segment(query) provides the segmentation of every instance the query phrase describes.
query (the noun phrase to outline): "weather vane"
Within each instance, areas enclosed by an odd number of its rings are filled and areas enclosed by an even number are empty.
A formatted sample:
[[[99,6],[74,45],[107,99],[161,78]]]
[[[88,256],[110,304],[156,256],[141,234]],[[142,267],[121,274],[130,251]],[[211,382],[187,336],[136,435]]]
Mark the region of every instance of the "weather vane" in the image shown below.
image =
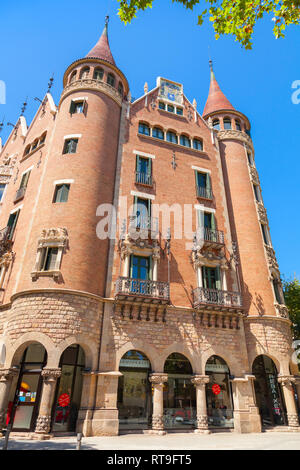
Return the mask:
[[[3,116],[2,122],[0,124],[0,134],[2,130],[4,125],[4,118]]]
[[[53,73],[51,78],[49,80],[48,84],[48,88],[47,93],[49,93],[53,85],[54,79],[54,73]]]
[[[109,21],[109,16],[108,14],[105,18],[105,24],[108,25]]]
[[[23,116],[27,106],[28,97],[26,97],[26,99],[22,106],[21,111],[21,116]]]

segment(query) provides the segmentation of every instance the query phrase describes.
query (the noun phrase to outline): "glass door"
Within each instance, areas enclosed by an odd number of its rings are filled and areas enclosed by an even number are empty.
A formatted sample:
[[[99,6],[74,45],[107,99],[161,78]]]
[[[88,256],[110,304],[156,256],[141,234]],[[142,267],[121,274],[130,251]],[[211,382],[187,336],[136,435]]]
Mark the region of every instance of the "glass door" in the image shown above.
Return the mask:
[[[150,257],[144,257],[132,255],[131,260],[130,277],[136,280],[131,281],[131,289],[132,293],[146,294],[152,294],[149,291],[149,282],[147,282],[150,277]]]

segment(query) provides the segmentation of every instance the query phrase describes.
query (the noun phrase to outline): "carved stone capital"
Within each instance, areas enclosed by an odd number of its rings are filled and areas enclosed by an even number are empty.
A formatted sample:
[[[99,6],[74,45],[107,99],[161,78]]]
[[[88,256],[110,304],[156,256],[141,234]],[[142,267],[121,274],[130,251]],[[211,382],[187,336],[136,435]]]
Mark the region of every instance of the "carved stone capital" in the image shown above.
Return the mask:
[[[277,378],[279,383],[283,386],[287,386],[289,387],[293,385],[291,384],[295,384],[296,380],[294,376],[290,375],[278,375],[278,377]]]
[[[154,373],[149,376],[149,381],[153,384],[158,385],[162,385],[166,382],[168,381],[168,374],[162,373]]]
[[[54,369],[55,368],[51,369],[50,368],[48,369],[43,369],[41,373],[41,375],[44,381],[50,381],[48,382],[55,381],[61,376],[61,370],[60,368]]]
[[[15,376],[18,375],[19,371],[18,369],[6,368],[8,369],[0,369],[0,380],[1,382],[5,382],[11,379]]]
[[[250,174],[250,178],[252,182],[258,185],[259,185],[259,178],[258,173],[255,167],[251,166],[252,167],[249,167]]]
[[[266,210],[264,206],[261,202],[257,202],[257,208],[259,221],[264,224],[267,224],[268,222],[267,214]]]
[[[209,384],[209,376],[203,375],[196,375],[191,378],[191,383],[192,383],[197,387],[205,386],[208,382]]]
[[[267,256],[268,265],[269,269],[274,271],[279,274],[279,266],[276,257],[275,252],[273,248],[267,245],[265,245],[265,249]]]

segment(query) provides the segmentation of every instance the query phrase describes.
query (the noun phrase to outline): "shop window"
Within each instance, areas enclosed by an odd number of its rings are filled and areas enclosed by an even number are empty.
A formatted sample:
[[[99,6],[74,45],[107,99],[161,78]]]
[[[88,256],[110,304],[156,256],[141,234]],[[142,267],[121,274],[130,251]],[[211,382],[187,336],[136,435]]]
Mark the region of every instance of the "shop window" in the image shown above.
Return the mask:
[[[182,429],[190,429],[194,427],[196,422],[196,392],[195,387],[191,381],[193,372],[190,362],[186,357],[179,353],[172,353],[167,359],[164,366],[164,372],[168,374],[168,381],[164,386],[164,424],[165,428]]]
[[[211,356],[206,363],[205,374],[209,376],[209,382],[206,387],[207,414],[208,418],[208,425],[212,427],[221,428],[234,428],[233,403],[230,379],[230,372],[227,364],[220,356]]]

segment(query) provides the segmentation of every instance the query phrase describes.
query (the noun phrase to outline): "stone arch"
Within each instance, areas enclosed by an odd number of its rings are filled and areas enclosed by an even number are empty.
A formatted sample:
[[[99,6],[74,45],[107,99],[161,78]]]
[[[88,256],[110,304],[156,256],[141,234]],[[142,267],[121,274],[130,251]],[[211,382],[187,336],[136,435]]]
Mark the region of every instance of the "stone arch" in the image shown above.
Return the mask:
[[[151,370],[157,372],[157,365],[159,353],[154,347],[149,345],[146,343],[141,342],[137,340],[133,340],[132,342],[128,342],[123,345],[116,353],[115,360],[115,370],[118,371],[121,358],[130,350],[136,350],[141,352],[146,355],[150,362],[151,366]]]
[[[218,356],[225,361],[229,369],[231,374],[236,376],[240,376],[243,374],[242,365],[242,363],[238,364],[236,357],[233,357],[230,352],[226,351],[224,351],[224,348],[219,347],[215,347],[207,350],[201,357],[201,373],[205,375],[205,370],[206,364],[208,360],[211,356]]]
[[[61,356],[66,349],[70,346],[76,344],[77,344],[83,348],[85,355],[85,367],[90,368],[95,371],[97,364],[98,344],[90,339],[88,342],[86,337],[82,335],[77,335],[75,336],[71,336],[64,340],[59,343],[53,355],[53,363],[51,363],[51,367],[58,367],[60,362]]]
[[[276,356],[269,352],[262,352],[260,353],[255,355],[251,362],[251,373],[253,370],[253,365],[258,356],[266,356],[270,358],[274,363],[276,367],[277,371],[278,374],[282,373],[285,368],[283,366],[282,368],[283,362],[276,358]],[[289,365],[289,363],[286,364]]]
[[[13,344],[7,345],[5,368],[9,368],[14,365],[18,365],[22,358],[23,353],[28,346],[33,343],[39,343],[43,345],[47,353],[47,366],[52,362],[53,354],[55,350],[55,346],[53,342],[50,337],[43,333],[37,332],[28,332],[23,335],[19,338]]]
[[[196,355],[191,352],[184,344],[177,342],[171,345],[167,348],[163,350],[159,357],[157,362],[158,368],[155,372],[163,372],[164,370],[164,365],[168,357],[173,353],[179,353],[186,357],[189,361],[191,365],[194,374],[200,373],[199,372],[197,368],[197,359]]]

